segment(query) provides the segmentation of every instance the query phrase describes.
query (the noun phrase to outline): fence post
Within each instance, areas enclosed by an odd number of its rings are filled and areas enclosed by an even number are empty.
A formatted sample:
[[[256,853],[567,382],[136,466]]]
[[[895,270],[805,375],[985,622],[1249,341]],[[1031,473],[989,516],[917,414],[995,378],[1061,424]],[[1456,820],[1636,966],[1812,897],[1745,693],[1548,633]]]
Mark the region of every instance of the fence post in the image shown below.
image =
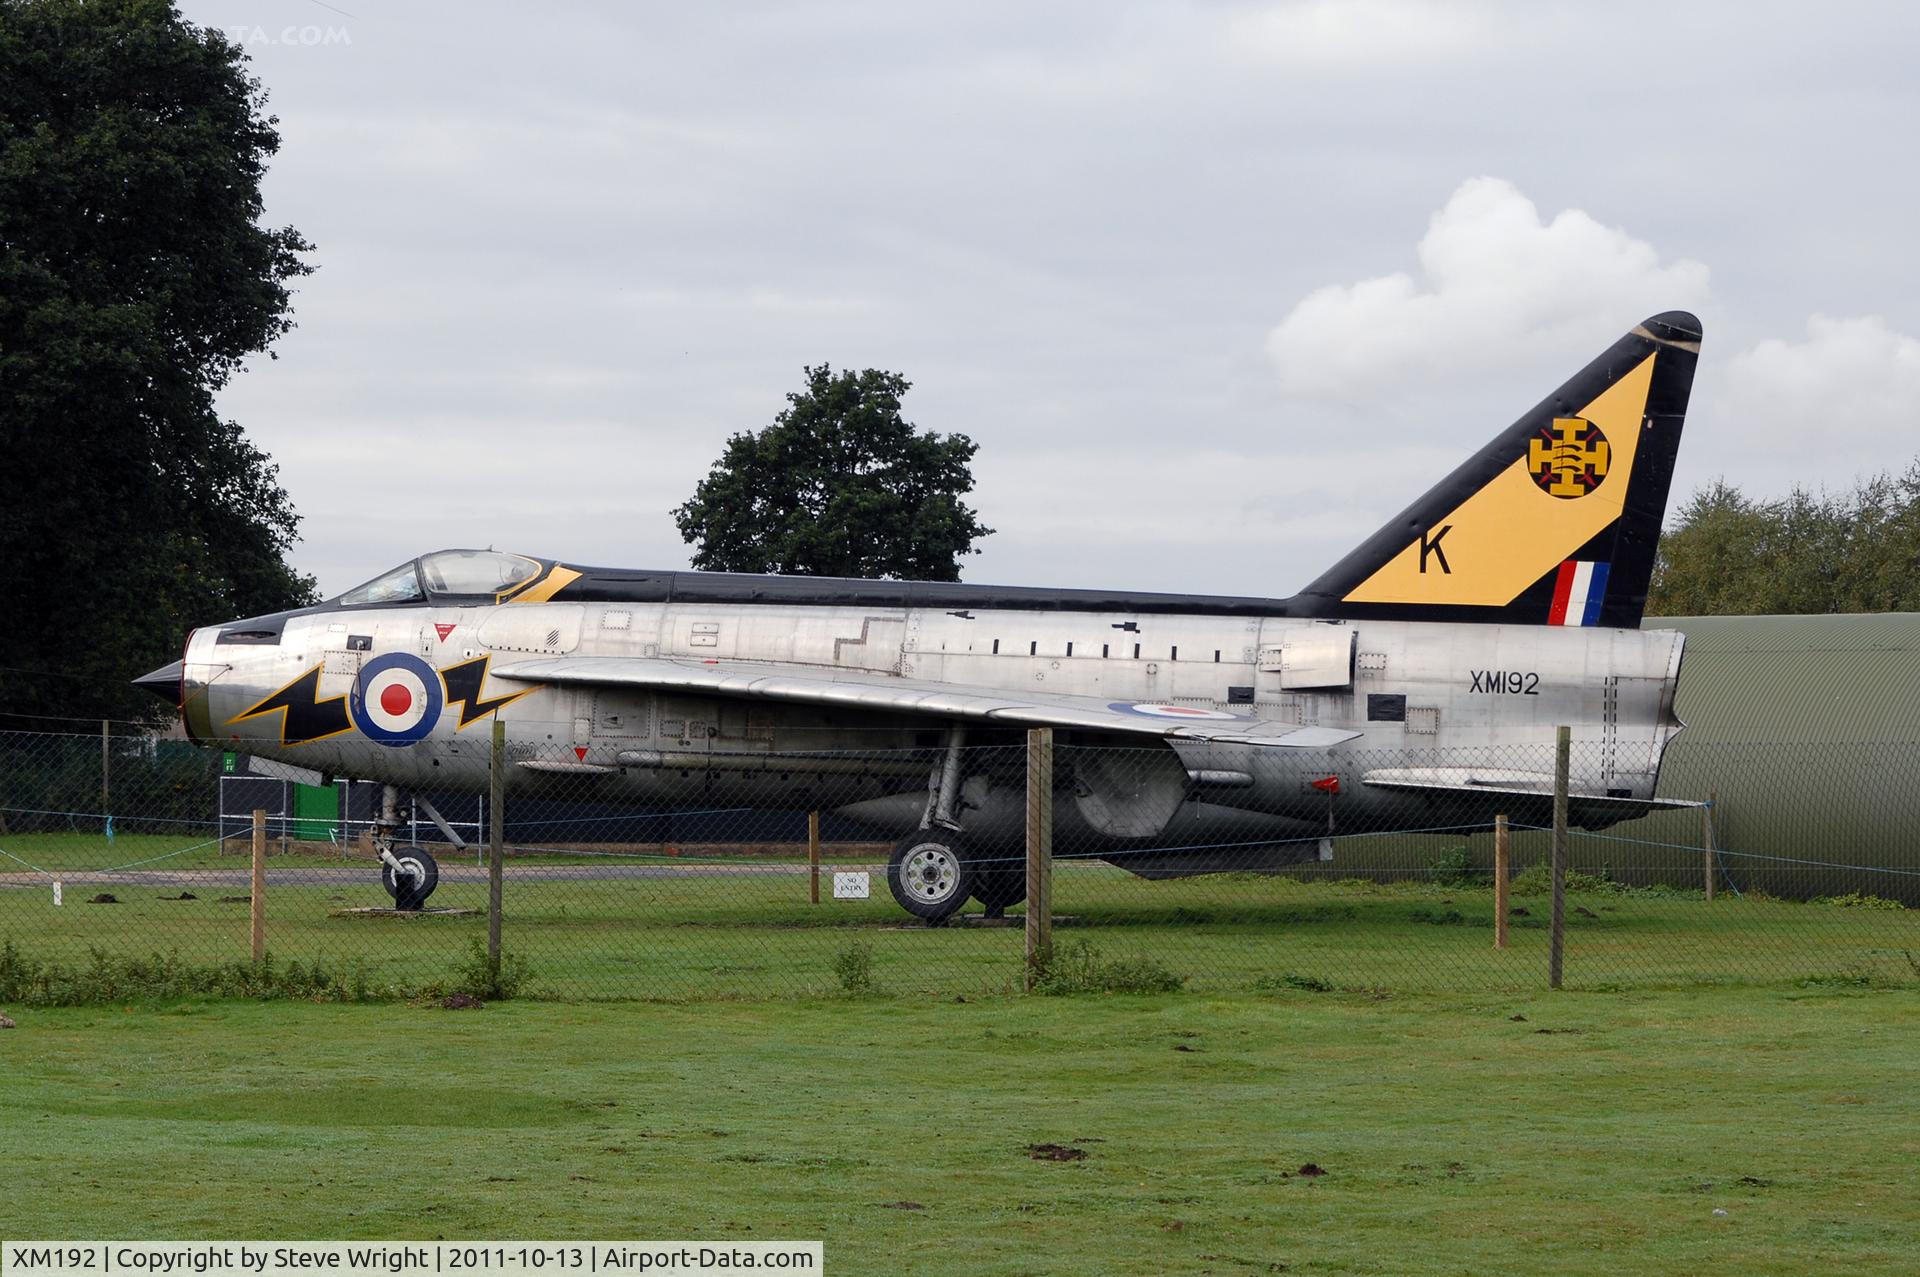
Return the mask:
[[[1053,809],[1053,729],[1042,727],[1029,729],[1027,746],[1026,843],[1027,907],[1025,919],[1025,986],[1030,992],[1051,960],[1051,876]]]
[[[1705,900],[1711,904],[1716,898],[1715,834],[1713,814],[1717,799],[1717,792],[1710,791],[1708,802],[1702,809],[1703,821],[1703,872]]]
[[[817,905],[820,899],[820,874],[821,854],[820,839],[821,821],[819,809],[810,811],[808,819],[808,850],[811,903]]]
[[[487,949],[489,970],[496,982],[500,971],[502,927],[505,785],[505,726],[496,715],[492,724],[489,797],[488,802],[489,826],[488,849],[488,932]]]
[[[1505,949],[1508,943],[1509,879],[1510,832],[1507,814],[1498,814],[1495,819],[1494,840],[1494,948]]]
[[[266,810],[256,808],[252,814],[250,922],[251,959],[257,965],[263,961],[265,953],[265,900]]]
[[[1564,946],[1565,884],[1568,856],[1568,801],[1570,762],[1570,727],[1563,725],[1556,728],[1556,752],[1553,805],[1549,971],[1549,986],[1556,990],[1562,987]]]
[[[101,719],[101,812],[103,818],[109,817],[110,810],[110,719]]]

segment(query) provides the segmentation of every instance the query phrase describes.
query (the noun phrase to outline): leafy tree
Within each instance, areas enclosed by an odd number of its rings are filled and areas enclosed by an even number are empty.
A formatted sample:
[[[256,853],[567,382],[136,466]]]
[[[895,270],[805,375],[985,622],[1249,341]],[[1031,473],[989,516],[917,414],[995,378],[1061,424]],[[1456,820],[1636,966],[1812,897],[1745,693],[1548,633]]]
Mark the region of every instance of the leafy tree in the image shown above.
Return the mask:
[[[1842,493],[1813,493],[1798,485],[1782,498],[1758,501],[1721,480],[1702,488],[1683,505],[1660,544],[1647,610],[1653,616],[1791,614],[1920,610],[1920,462],[1901,475],[1879,474]]]
[[[724,571],[951,581],[959,580],[959,559],[991,532],[959,498],[974,487],[969,464],[978,447],[966,435],[921,433],[901,416],[900,400],[911,384],[899,374],[874,369],[836,374],[824,364],[806,368],[806,389],[788,395],[788,405],[764,431],[731,435],[724,453],[686,503],[672,511],[684,539],[699,546],[691,559],[696,568]]]
[[[260,178],[280,139],[241,51],[217,32],[193,27],[163,0],[0,0],[0,454],[6,458],[6,499],[0,502],[0,596],[7,600],[0,640],[0,723],[49,726],[26,715],[132,718],[167,712],[127,680],[177,656],[188,626],[300,605],[313,587],[283,562],[298,525],[270,460],[214,409],[214,397],[246,355],[264,350],[290,327],[288,282],[310,270],[299,257],[312,247],[294,230],[261,227]]]

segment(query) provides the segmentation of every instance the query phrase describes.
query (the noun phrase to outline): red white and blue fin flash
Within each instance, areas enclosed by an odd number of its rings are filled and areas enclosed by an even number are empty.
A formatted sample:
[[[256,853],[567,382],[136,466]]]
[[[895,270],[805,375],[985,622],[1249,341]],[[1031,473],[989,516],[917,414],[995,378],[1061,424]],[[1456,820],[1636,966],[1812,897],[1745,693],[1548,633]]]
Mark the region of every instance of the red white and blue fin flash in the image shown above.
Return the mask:
[[[1592,627],[1596,625],[1602,608],[1610,566],[1607,562],[1567,561],[1560,564],[1547,624],[1558,626]]]

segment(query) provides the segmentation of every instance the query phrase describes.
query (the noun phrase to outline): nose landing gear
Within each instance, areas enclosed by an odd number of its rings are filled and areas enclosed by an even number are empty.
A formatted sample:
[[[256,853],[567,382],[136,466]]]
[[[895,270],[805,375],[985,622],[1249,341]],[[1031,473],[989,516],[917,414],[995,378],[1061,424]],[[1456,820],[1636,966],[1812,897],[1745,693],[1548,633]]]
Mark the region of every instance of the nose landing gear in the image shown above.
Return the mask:
[[[373,834],[374,845],[382,864],[381,875],[382,885],[393,900],[395,910],[414,912],[421,910],[437,886],[439,874],[436,858],[418,846],[396,846],[395,842],[401,823],[399,816],[399,792],[394,786],[386,786],[383,791],[380,815],[374,823]],[[431,813],[436,822],[445,827],[436,813]]]
[[[404,911],[417,911],[424,908],[426,900],[436,888],[438,880],[438,864],[431,854],[416,846],[405,846],[397,848],[381,848],[382,884],[394,901],[394,909]]]

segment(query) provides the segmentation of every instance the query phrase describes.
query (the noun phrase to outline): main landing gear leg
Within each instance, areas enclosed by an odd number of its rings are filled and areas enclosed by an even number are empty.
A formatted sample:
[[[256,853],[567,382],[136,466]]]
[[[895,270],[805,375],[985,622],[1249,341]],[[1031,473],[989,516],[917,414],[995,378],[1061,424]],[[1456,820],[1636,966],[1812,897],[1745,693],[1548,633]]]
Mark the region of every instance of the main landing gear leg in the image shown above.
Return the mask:
[[[975,874],[962,841],[960,825],[956,817],[962,780],[965,728],[957,723],[949,729],[946,753],[929,778],[929,799],[918,830],[897,843],[888,864],[888,884],[895,899],[905,910],[933,924],[939,924],[959,910],[973,893]]]

